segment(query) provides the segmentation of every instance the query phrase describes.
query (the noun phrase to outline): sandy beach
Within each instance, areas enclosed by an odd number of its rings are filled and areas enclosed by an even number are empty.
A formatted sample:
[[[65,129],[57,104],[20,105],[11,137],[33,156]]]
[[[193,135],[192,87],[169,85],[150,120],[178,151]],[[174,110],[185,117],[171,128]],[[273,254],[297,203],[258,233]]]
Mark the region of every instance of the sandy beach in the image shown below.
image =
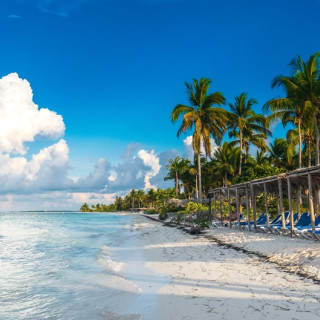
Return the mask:
[[[313,280],[302,277],[291,272],[302,272],[315,278],[319,278],[319,271],[320,245],[313,241],[295,239],[230,230],[225,228],[209,230],[205,235],[193,236],[177,229],[164,226],[158,222],[150,220],[142,216],[136,216],[132,230],[136,232],[145,254],[145,267],[156,275],[162,276],[167,279],[167,283],[154,284],[155,279],[150,276],[149,295],[156,297],[156,313],[142,319],[186,319],[263,319],[267,318],[280,319],[320,319],[320,284]],[[268,259],[260,257],[218,244],[215,239],[268,257]]]

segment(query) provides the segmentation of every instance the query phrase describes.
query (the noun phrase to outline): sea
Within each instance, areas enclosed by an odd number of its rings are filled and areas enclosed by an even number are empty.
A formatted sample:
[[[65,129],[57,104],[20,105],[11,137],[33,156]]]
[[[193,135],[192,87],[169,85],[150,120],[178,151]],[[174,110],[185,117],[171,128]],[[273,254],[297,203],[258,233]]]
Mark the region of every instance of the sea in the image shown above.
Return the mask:
[[[154,274],[145,267],[145,255],[134,215],[105,213],[57,212],[12,212],[0,214],[0,320],[70,319],[85,320],[105,319],[112,320],[125,320],[156,319],[157,309],[157,296],[155,292],[169,280]]]

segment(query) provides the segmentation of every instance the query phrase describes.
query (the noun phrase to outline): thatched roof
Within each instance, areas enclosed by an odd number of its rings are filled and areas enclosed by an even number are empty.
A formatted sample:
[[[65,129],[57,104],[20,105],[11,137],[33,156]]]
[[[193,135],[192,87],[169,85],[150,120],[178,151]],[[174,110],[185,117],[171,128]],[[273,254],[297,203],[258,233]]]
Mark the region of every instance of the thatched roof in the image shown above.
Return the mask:
[[[312,188],[320,188],[320,166],[313,166],[313,167],[297,169],[295,170],[277,175],[267,177],[253,180],[246,182],[225,187],[213,189],[208,191],[208,197],[213,197],[213,193],[220,193],[221,191],[223,197],[227,197],[229,191],[232,196],[234,195],[237,189],[239,195],[242,196],[246,195],[246,187],[250,195],[252,188],[256,194],[264,192],[264,185],[266,185],[267,192],[279,193],[278,187],[280,182],[282,189],[283,194],[287,194],[288,187],[287,180],[290,179],[292,191],[297,190],[300,185],[304,189],[308,189],[308,175],[310,174],[312,178]]]

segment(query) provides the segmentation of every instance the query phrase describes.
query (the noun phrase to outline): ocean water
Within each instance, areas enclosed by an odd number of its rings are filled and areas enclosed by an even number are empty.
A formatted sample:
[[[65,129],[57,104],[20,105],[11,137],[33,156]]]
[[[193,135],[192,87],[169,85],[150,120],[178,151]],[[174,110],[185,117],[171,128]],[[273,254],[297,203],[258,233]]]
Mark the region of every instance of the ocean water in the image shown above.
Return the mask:
[[[148,293],[150,283],[147,279],[153,279],[157,285],[161,285],[167,280],[159,278],[155,280],[154,275],[144,267],[144,254],[139,242],[134,226],[134,216],[97,213],[17,213],[0,213],[0,320],[13,319],[62,319],[93,320],[97,319],[120,320],[154,319],[157,298],[153,291]]]

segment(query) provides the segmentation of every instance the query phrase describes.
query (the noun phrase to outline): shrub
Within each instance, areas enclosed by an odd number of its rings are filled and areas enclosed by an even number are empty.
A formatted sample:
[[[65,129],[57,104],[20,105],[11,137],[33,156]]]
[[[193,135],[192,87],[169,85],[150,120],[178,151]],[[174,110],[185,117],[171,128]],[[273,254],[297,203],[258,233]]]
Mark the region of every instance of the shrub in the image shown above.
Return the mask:
[[[194,213],[200,211],[208,211],[209,209],[208,207],[201,205],[203,204],[193,202],[189,202],[186,207],[185,212],[188,213]]]
[[[161,220],[165,220],[169,217],[168,216],[167,212],[163,211],[159,214],[159,219]]]

